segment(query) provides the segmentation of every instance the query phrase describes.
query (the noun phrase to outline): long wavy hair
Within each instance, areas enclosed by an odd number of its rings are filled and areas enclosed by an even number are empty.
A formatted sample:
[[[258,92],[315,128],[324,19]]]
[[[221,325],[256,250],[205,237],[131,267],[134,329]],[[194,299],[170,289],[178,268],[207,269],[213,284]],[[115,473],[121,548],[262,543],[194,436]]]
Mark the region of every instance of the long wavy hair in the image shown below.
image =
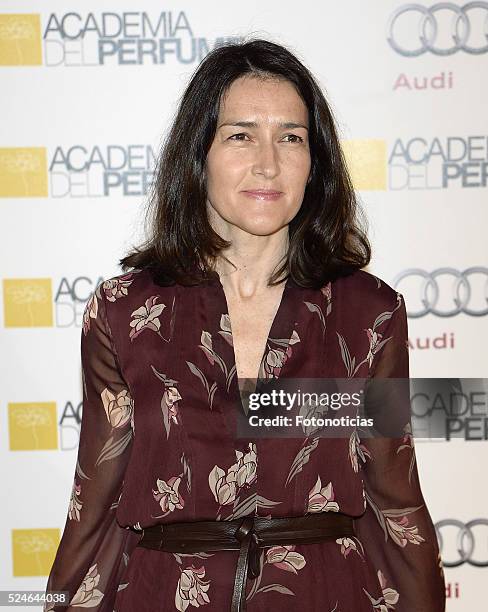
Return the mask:
[[[289,245],[286,258],[268,280],[268,286],[280,283],[289,276],[301,286],[319,288],[329,281],[367,265],[371,258],[371,247],[365,232],[366,218],[357,201],[337,134],[334,117],[322,91],[311,73],[295,55],[283,46],[262,38],[220,46],[206,55],[193,74],[181,98],[175,117],[164,141],[156,165],[154,181],[150,189],[145,219],[147,239],[142,245],[133,247],[131,252],[119,261],[123,270],[149,268],[156,282],[162,285],[178,283],[184,285],[198,284],[214,274],[215,259],[231,244],[213,231],[207,215],[206,158],[214,138],[221,102],[232,83],[244,75],[267,79],[272,78],[285,79],[292,83],[308,108],[311,172],[300,209],[288,225]]]

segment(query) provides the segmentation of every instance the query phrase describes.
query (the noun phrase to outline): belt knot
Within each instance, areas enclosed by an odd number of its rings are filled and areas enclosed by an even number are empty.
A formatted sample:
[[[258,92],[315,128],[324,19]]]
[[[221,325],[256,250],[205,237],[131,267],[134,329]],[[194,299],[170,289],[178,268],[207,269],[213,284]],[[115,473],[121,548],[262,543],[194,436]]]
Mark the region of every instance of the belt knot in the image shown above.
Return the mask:
[[[242,521],[235,533],[235,536],[238,541],[241,542],[247,538],[250,534],[254,533],[254,517],[245,517]]]
[[[235,537],[241,545],[241,557],[247,566],[246,571],[247,577],[254,579],[260,574],[260,550],[259,545],[260,541],[255,531],[255,523],[253,517],[245,517],[242,521],[235,533]]]

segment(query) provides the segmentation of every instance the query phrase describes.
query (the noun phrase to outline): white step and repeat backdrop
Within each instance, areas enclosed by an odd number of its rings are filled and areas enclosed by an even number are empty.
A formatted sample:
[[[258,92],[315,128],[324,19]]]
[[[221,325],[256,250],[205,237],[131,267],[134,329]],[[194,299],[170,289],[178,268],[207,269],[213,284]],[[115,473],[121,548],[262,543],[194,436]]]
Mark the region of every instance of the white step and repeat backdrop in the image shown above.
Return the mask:
[[[398,0],[321,2],[280,0],[233,2],[182,0],[38,2],[0,2],[0,228],[2,312],[1,318],[0,457],[3,504],[0,532],[0,589],[43,589],[64,523],[76,460],[81,398],[79,346],[83,305],[100,279],[120,273],[117,261],[142,235],[142,211],[156,153],[188,77],[209,50],[226,41],[254,35],[285,44],[305,62],[320,81],[335,113],[357,191],[369,217],[374,259],[368,269],[405,294],[408,309],[412,377],[487,377],[488,313],[487,181],[488,171],[488,2],[408,3]],[[487,419],[474,415],[463,439],[416,442],[424,493],[440,535],[447,583],[449,612],[485,610],[488,558]]]

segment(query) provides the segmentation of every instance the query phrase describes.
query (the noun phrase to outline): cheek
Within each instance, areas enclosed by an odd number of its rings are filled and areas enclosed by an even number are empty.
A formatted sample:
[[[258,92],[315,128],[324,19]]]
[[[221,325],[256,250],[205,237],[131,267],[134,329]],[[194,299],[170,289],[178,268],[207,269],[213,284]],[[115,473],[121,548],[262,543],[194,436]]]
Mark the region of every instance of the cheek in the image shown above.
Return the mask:
[[[207,187],[209,196],[217,196],[220,194],[226,194],[230,191],[238,188],[245,175],[246,167],[242,160],[233,156],[226,156],[220,155],[208,160],[207,165]]]
[[[222,165],[216,154],[210,155],[207,157],[206,168],[207,188],[210,196],[217,190],[220,188],[222,181],[225,177],[222,171]]]
[[[294,186],[297,190],[301,190],[305,186],[312,167],[310,157],[306,155],[300,156],[294,156],[290,155],[286,160],[286,162],[283,167],[285,172],[290,186]]]
[[[304,177],[307,178],[311,168],[311,161],[310,154],[304,151],[300,153],[294,152],[290,152],[281,158],[282,169],[286,171],[286,175],[296,180],[300,180]]]

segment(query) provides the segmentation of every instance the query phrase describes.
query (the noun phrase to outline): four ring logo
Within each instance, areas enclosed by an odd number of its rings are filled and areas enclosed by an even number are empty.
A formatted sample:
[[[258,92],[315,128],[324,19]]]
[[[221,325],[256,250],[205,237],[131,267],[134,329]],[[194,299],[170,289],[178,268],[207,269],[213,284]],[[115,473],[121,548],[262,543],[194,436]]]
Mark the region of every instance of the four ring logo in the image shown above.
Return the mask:
[[[480,550],[476,550],[476,544],[482,542],[486,543],[487,537],[488,519],[484,519],[478,518],[465,523],[455,519],[445,519],[435,523],[435,528],[443,566],[446,567],[457,567],[465,563],[478,567],[488,567],[488,552],[483,552]],[[449,536],[448,531],[452,532],[453,528],[454,532],[455,540]]]
[[[419,4],[407,4],[396,9],[391,16],[388,24],[387,39],[390,45],[395,51],[404,56],[411,57],[418,56],[428,51],[436,55],[443,56],[451,55],[460,50],[476,55],[488,52],[488,2],[474,1],[468,3],[461,7],[450,2],[440,2],[433,5],[429,8]],[[419,44],[416,48],[408,49],[402,46],[398,41],[399,36],[398,29],[402,25],[401,18],[408,19],[408,13],[418,14],[417,28],[415,33]],[[478,23],[481,27],[481,19],[477,19],[479,13],[473,9],[479,9],[484,12],[483,35],[485,40],[477,46],[473,46],[472,25]],[[449,11],[452,15],[450,22],[442,20],[442,25],[446,31],[442,32],[444,40],[452,41],[449,46],[445,47],[437,45],[439,37],[438,11]]]
[[[450,317],[462,313],[472,316],[484,316],[488,314],[488,268],[477,266],[468,268],[461,272],[453,268],[445,267],[430,272],[415,268],[404,270],[393,281],[393,287],[399,291],[405,294],[405,301],[408,307],[418,301],[419,307],[413,310],[407,309],[407,315],[411,318],[416,318],[424,316],[429,313],[440,317]],[[441,302],[441,289],[439,283],[441,277],[451,277],[450,296],[443,283],[443,298]],[[406,282],[415,278],[415,296],[411,295],[412,283]],[[481,276],[481,282],[476,283],[477,290],[475,293],[475,277],[479,282]]]

